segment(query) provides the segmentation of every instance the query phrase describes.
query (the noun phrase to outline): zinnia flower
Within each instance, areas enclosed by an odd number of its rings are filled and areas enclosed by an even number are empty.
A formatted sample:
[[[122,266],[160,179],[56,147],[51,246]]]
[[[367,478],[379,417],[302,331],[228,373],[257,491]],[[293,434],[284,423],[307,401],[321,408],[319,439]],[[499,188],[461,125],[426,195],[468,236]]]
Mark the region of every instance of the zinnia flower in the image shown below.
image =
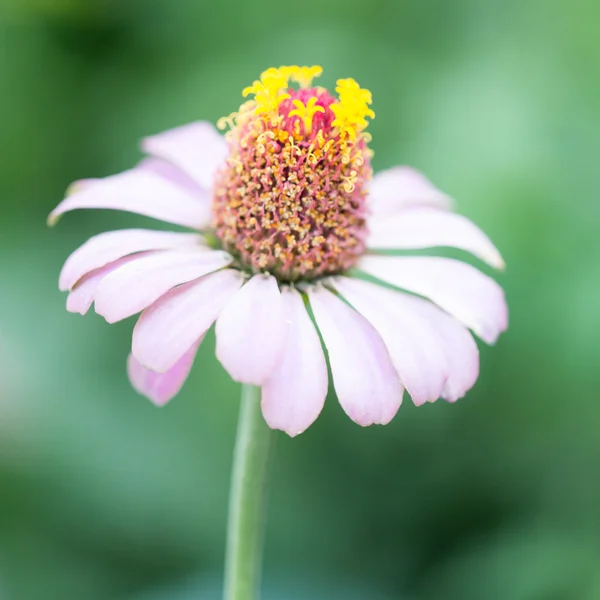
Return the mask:
[[[113,209],[137,213],[191,229],[192,233],[133,229],[108,232],[91,238],[67,259],[60,276],[60,290],[68,290],[67,310],[84,314],[94,302],[96,312],[112,323],[142,312],[134,329],[128,372],[133,386],[159,406],[169,401],[182,387],[207,330],[216,322],[216,356],[234,380],[262,387],[262,411],[268,424],[293,436],[304,431],[321,413],[328,387],[328,371],[320,337],[328,354],[334,388],[345,412],[359,425],[387,424],[399,409],[405,388],[416,405],[438,399],[456,401],[474,385],[479,371],[478,349],[469,329],[490,344],[507,328],[507,309],[500,285],[474,267],[455,259],[388,252],[451,246],[469,252],[494,267],[503,268],[502,258],[488,237],[470,221],[451,212],[452,201],[416,171],[405,166],[372,175],[366,119],[372,119],[371,94],[351,79],[337,81],[338,98],[311,83],[321,67],[270,68],[242,93],[252,98],[217,125],[230,130],[223,136],[208,122],[196,122],[144,139],[141,147],[149,157],[128,171],[102,179],[80,181],[50,216],[51,224],[67,211],[86,208]]]

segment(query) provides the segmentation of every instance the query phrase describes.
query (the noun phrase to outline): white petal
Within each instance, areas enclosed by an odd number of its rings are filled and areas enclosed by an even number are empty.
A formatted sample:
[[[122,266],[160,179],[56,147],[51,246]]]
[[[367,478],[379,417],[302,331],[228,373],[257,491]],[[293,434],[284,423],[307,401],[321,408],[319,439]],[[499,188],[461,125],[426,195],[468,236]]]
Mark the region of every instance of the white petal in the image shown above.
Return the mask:
[[[283,351],[285,329],[283,317],[283,303],[277,282],[273,276],[260,274],[253,277],[235,295],[223,309],[216,323],[216,355],[234,380],[255,385],[262,385],[272,372]]]
[[[494,343],[501,332],[506,330],[508,323],[508,313],[503,291],[495,281],[470,265],[449,258],[364,256],[358,263],[357,268],[381,280],[430,299],[471,329],[487,343]]]
[[[112,209],[136,213],[175,224],[197,229],[201,229],[210,223],[210,205],[206,200],[201,201],[179,186],[175,185],[164,178],[146,169],[135,168],[125,172],[83,185],[77,186],[75,193],[66,197],[49,216],[48,221],[52,226],[63,213],[77,209]]]
[[[464,250],[471,253],[496,268],[503,269],[505,264],[500,254],[486,234],[464,216],[432,209],[412,209],[393,215],[389,215],[371,218],[368,223],[369,231],[368,247],[375,249],[420,249],[434,247],[452,247]]]
[[[232,269],[226,269],[203,277],[198,280],[181,286],[170,291],[142,313],[133,331],[132,353],[143,366],[154,371],[163,373],[173,367],[198,338],[203,335],[216,319],[225,304],[243,283],[243,277],[239,272]]]
[[[148,255],[148,253],[140,253],[121,258],[102,267],[89,272],[76,283],[67,297],[66,304],[67,311],[75,313],[86,314],[94,301],[95,295],[98,287],[104,278],[114,271],[125,265]]]
[[[89,272],[127,255],[143,251],[202,246],[203,238],[200,234],[167,232],[138,229],[128,229],[107,232],[94,236],[72,253],[66,261],[60,274],[59,281],[59,289],[63,291],[72,288],[79,279]]]
[[[403,301],[408,296],[365,281],[341,277],[331,279],[331,283],[342,296],[375,327],[385,343],[392,361],[401,381],[416,405],[434,401],[441,396],[450,373],[448,362],[442,348],[442,340],[430,323]]]
[[[360,425],[386,424],[394,417],[401,403],[403,390],[384,343],[378,333],[366,319],[327,290],[319,286],[308,289],[309,298],[317,324],[325,343],[329,356],[334,386],[340,403],[350,418]]]
[[[233,258],[223,251],[188,249],[157,252],[126,265],[107,276],[100,284],[95,296],[95,310],[111,324],[137,313],[146,308],[175,286],[188,282],[220,269],[231,263]]]
[[[147,369],[138,362],[132,354],[128,355],[127,370],[130,381],[135,390],[149,399],[157,406],[163,406],[178,393],[188,377],[196,355],[198,347],[202,340],[202,337],[189,349],[171,369],[164,373],[157,373]]]
[[[142,143],[143,150],[149,154],[159,157],[172,163],[192,177],[207,190],[212,189],[214,176],[218,167],[224,163],[228,153],[228,147],[224,137],[220,134],[212,124],[207,122],[194,122],[144,139]]]
[[[451,198],[439,190],[428,181],[426,177],[414,169],[406,166],[399,166],[377,173],[374,177],[369,189],[369,207],[374,215],[391,215],[407,208],[418,206],[429,206],[442,209],[448,209],[452,207],[453,202]]]
[[[327,368],[319,337],[304,305],[301,295],[295,290],[286,286],[282,291],[286,329],[286,339],[281,360],[269,379],[262,387],[262,409],[265,420],[271,428],[283,430],[291,436],[299,435],[314,422],[323,408],[328,387],[328,377]]]

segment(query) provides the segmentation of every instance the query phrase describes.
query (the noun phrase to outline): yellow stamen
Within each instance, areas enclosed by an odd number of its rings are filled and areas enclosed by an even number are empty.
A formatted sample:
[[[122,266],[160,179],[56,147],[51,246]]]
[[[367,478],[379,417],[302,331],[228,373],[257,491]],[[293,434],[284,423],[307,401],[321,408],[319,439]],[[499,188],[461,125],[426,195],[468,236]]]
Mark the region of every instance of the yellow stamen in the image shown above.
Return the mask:
[[[290,79],[299,84],[301,88],[309,88],[311,85],[314,78],[320,76],[324,69],[318,65],[314,65],[310,67],[305,66],[300,67],[296,66],[289,68],[293,70],[290,74]]]
[[[344,137],[348,137],[352,141],[356,140],[356,135],[367,127],[366,117],[374,118],[375,114],[368,106],[372,101],[372,96],[370,90],[362,89],[353,78],[338,80],[336,90],[339,95],[339,103],[333,103],[330,107],[336,118],[331,125],[338,128]]]
[[[313,79],[321,75],[323,70],[321,66],[291,66],[272,67],[262,72],[259,78],[242,91],[244,97],[251,96],[242,105],[238,112],[218,120],[218,128],[230,128],[226,135],[232,137],[235,131],[245,131],[238,141],[243,149],[252,135],[260,136],[265,129],[272,131],[279,143],[286,143],[289,134],[291,138],[291,156],[296,152],[295,142],[299,142],[306,136],[313,136],[314,115],[318,113],[327,114],[327,107],[316,104],[323,95],[329,96],[325,89],[317,87],[312,90],[311,97],[302,100],[293,97],[297,94],[290,86],[290,81],[304,88],[311,88]],[[374,118],[375,114],[369,105],[373,102],[371,91],[362,88],[353,78],[338,79],[335,86],[339,99],[329,105],[334,117],[325,139],[324,131],[315,131],[314,140],[316,146],[309,151],[308,164],[320,161],[321,153],[328,153],[333,146],[338,146],[344,164],[354,163],[355,158],[370,155],[368,149],[355,150],[358,140],[367,144],[371,139],[366,131],[368,120]],[[292,107],[286,109],[287,114],[280,114],[282,102],[291,98]],[[268,150],[268,141],[262,137],[258,142],[261,154]],[[346,184],[351,187],[351,179]],[[294,118],[291,123],[285,121]]]
[[[325,110],[321,105],[316,105],[317,99],[316,97],[311,97],[305,106],[302,101],[296,99],[291,102],[296,108],[292,110],[288,113],[288,117],[297,116],[303,121],[306,133],[310,135],[312,127],[312,121],[315,113],[320,112],[324,114]]]
[[[290,80],[297,83],[303,88],[310,87],[312,80],[322,74],[323,68],[317,65],[309,66],[295,66],[282,66],[278,68],[271,67],[260,74],[260,80],[255,80],[252,85],[245,88],[241,94],[245,97],[253,94],[256,105],[255,114],[263,116],[272,120],[277,117],[279,105],[284,100],[290,97],[286,90]],[[308,121],[310,130],[311,115]]]
[[[245,97],[253,93],[256,105],[255,114],[273,118],[277,117],[279,104],[284,100],[291,96],[284,91],[287,88],[289,76],[286,71],[282,72],[282,69],[270,68],[261,73],[260,81],[256,80],[251,86],[245,88],[241,94]]]
[[[337,85],[336,90],[341,97],[344,96],[348,98],[352,98],[363,101],[368,104],[372,104],[372,95],[370,91],[365,89],[361,89],[358,83],[353,78],[349,78],[345,79],[336,80]]]

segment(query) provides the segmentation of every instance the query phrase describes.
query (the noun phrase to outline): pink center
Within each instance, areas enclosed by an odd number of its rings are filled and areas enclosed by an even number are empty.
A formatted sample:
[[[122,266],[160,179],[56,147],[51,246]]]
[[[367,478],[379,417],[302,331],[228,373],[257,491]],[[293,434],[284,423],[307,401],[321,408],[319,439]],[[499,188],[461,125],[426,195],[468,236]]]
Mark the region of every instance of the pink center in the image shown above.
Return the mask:
[[[312,279],[342,272],[354,265],[365,249],[365,185],[372,175],[365,138],[359,135],[355,142],[345,141],[331,124],[335,117],[329,106],[335,99],[323,88],[299,90],[289,90],[291,97],[280,104],[278,122],[248,112],[230,134],[230,153],[226,166],[217,173],[213,206],[215,232],[223,247],[237,258],[242,267],[252,272],[268,271],[282,281]],[[315,112],[311,120],[288,115],[297,105],[292,102],[299,99],[306,107],[312,97],[317,99],[315,105],[323,107],[324,112]]]

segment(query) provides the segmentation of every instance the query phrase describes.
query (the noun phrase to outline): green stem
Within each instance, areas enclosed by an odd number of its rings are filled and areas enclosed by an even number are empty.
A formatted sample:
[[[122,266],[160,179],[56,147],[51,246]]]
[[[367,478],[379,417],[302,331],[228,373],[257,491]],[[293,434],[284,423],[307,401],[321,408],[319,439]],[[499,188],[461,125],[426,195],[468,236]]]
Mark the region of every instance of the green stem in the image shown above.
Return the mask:
[[[262,417],[260,403],[260,388],[244,384],[242,388],[241,405],[234,456],[234,460],[231,483],[225,568],[224,600],[256,600],[259,594],[265,514],[267,478],[271,432]]]

